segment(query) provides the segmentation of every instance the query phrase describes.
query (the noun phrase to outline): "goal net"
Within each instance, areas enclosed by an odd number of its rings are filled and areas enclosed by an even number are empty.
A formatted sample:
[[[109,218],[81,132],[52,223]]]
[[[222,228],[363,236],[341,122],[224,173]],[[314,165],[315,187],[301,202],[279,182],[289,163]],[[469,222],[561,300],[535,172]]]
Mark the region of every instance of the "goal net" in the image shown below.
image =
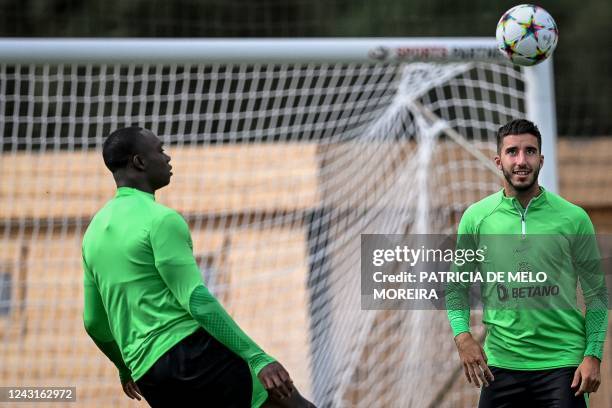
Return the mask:
[[[121,392],[115,367],[98,351],[83,329],[80,243],[90,218],[114,193],[114,182],[102,162],[101,147],[105,137],[117,127],[136,125],[150,129],[164,141],[175,170],[171,184],[157,193],[156,200],[181,212],[191,226],[194,249],[204,280],[247,333],[288,369],[300,391],[321,406],[468,406],[478,394],[463,383],[445,311],[362,311],[360,301],[360,234],[452,233],[465,207],[500,188],[499,176],[489,162],[496,149],[495,132],[500,125],[519,116],[535,119],[547,138],[554,134],[554,119],[551,97],[533,91],[550,83],[550,68],[537,68],[525,73],[499,60],[492,40],[378,40],[213,41],[39,40],[0,42],[0,225],[0,384],[20,386],[75,386],[79,406],[129,406],[133,403]],[[549,174],[550,189],[556,190],[554,172]]]

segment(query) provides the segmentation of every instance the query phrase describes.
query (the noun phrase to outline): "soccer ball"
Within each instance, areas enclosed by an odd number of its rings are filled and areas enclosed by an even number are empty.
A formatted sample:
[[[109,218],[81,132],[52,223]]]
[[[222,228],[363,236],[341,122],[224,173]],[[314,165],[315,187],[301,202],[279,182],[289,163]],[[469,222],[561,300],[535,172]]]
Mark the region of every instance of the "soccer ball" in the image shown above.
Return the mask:
[[[515,64],[525,66],[535,65],[545,60],[555,50],[558,40],[558,31],[556,23],[550,14],[539,6],[526,4],[513,7],[502,16],[497,25],[496,36],[498,47],[503,54]]]

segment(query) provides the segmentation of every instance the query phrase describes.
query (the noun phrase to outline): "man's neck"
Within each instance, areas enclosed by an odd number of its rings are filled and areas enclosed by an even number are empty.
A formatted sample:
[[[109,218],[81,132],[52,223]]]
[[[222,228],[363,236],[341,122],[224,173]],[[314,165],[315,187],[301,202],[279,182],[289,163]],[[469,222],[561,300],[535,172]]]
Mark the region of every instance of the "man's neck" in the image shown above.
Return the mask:
[[[513,186],[506,182],[504,186],[504,192],[507,197],[515,197],[520,203],[523,208],[526,208],[530,201],[535,197],[539,195],[541,191],[537,180],[531,187],[530,189],[522,191],[517,191]]]
[[[144,180],[139,179],[127,178],[115,178],[117,188],[123,187],[127,187],[136,189],[150,194],[154,194],[155,190],[151,188],[150,184]]]

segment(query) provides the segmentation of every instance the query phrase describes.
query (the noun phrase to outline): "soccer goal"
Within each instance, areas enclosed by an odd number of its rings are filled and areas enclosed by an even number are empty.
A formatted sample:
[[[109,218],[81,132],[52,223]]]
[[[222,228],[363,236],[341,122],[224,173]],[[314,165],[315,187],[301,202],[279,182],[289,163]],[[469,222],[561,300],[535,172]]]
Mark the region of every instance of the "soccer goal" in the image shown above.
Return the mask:
[[[114,194],[114,182],[102,163],[101,147],[106,134],[120,126],[137,125],[150,129],[165,141],[175,174],[170,185],[159,192],[157,200],[180,211],[191,225],[195,255],[207,284],[251,337],[288,368],[300,390],[321,406],[455,406],[472,400],[477,393],[463,384],[445,311],[365,311],[360,308],[360,234],[452,233],[465,207],[500,188],[500,176],[490,161],[496,151],[495,129],[513,118],[526,117],[536,122],[543,134],[543,152],[546,157],[540,183],[556,192],[555,145],[556,132],[551,61],[521,70],[505,62],[492,39],[379,39],[243,40],[0,40],[0,226],[0,383],[27,386],[75,386],[78,402],[88,406],[129,406],[129,400],[121,392],[115,370],[82,329],[82,282],[80,240],[90,218]]]

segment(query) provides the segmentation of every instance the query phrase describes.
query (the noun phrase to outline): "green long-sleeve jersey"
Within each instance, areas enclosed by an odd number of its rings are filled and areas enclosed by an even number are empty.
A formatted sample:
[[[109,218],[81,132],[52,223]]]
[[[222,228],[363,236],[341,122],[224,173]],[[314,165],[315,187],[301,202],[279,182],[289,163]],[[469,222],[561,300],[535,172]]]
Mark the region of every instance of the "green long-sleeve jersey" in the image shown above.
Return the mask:
[[[583,209],[542,188],[541,193],[524,208],[516,198],[506,196],[502,190],[470,206],[463,215],[458,228],[458,245],[482,251],[484,258],[482,262],[464,265],[461,270],[476,269],[482,272],[504,272],[504,283],[486,282],[480,287],[484,307],[483,318],[487,334],[484,347],[490,365],[507,369],[536,370],[579,365],[586,354],[601,359],[608,321],[608,295],[599,260],[599,253],[592,223]],[[468,298],[469,284],[449,284],[445,292],[449,320],[454,335],[469,331],[470,312]],[[586,313],[582,313],[577,303],[577,283],[583,291]],[[508,282],[510,272],[523,272],[522,277],[529,278],[531,282],[520,281]],[[546,272],[546,282],[534,281],[536,272]]]
[[[122,381],[130,378],[137,380],[166,352],[180,341],[201,327],[248,363],[253,379],[252,406],[259,407],[267,398],[267,393],[257,377],[258,371],[275,360],[265,353],[242,331],[205,286],[193,255],[192,242],[187,223],[177,212],[156,202],[154,195],[132,188],[120,187],[115,195],[93,218],[84,236],[82,250],[84,274],[84,323],[87,333],[117,367]]]

